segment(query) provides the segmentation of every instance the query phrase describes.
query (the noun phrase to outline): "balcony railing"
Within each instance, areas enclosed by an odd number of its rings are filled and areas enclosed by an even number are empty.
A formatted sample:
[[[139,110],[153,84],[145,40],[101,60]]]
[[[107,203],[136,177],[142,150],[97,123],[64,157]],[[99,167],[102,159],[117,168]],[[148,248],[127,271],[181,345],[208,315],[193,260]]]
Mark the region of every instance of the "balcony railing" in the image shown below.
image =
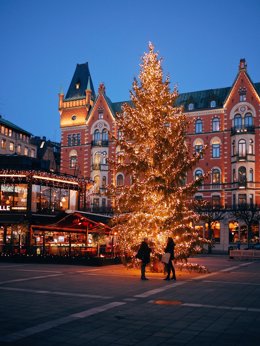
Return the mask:
[[[255,133],[255,126],[251,125],[252,126],[236,126],[231,128],[231,135],[239,134],[250,133],[250,134]]]
[[[91,146],[94,147],[98,147],[96,146],[101,147],[108,147],[109,143],[109,141],[107,140],[94,140],[92,141],[91,142]]]

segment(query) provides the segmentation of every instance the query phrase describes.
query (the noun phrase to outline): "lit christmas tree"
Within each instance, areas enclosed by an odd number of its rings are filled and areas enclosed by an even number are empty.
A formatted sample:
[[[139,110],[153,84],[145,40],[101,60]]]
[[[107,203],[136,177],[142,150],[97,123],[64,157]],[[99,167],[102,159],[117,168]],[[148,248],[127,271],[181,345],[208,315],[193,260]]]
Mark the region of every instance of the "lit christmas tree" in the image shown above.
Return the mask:
[[[133,255],[143,238],[147,236],[153,243],[156,255],[162,253],[168,236],[173,236],[176,243],[175,253],[178,259],[186,259],[192,254],[201,251],[204,240],[195,232],[193,225],[198,220],[198,216],[191,208],[191,200],[202,178],[192,183],[186,183],[186,175],[199,159],[199,154],[189,154],[189,150],[185,140],[185,135],[188,123],[186,118],[181,109],[173,106],[178,95],[176,88],[171,93],[169,77],[163,80],[162,62],[151,43],[149,43],[149,52],[143,54],[139,82],[135,79],[130,93],[132,102],[124,104],[117,120],[120,137],[116,141],[120,155],[113,162],[116,172],[121,172],[129,176],[131,182],[129,186],[115,187],[109,190],[114,199],[115,205],[114,230],[117,234],[117,241],[122,254]]]

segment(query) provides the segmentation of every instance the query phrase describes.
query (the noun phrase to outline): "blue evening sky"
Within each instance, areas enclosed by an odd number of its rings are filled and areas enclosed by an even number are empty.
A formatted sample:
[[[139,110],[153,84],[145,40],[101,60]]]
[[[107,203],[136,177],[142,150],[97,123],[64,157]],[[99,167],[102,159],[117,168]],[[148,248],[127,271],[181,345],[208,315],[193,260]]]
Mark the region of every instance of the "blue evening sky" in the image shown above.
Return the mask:
[[[194,91],[231,86],[236,76],[240,58],[245,58],[248,65],[248,72],[253,82],[260,82],[260,0],[133,0],[0,0],[0,37],[1,43],[0,66],[0,113],[3,117],[35,135],[44,136],[51,140],[60,141],[58,102],[58,93],[62,90],[66,94],[77,63],[88,62],[96,92],[100,82],[105,83],[107,96],[114,102],[128,100],[133,78],[138,76],[140,59],[144,52],[148,50],[148,42],[152,41],[163,60],[164,75],[169,74],[172,86],[177,84],[180,92]]]

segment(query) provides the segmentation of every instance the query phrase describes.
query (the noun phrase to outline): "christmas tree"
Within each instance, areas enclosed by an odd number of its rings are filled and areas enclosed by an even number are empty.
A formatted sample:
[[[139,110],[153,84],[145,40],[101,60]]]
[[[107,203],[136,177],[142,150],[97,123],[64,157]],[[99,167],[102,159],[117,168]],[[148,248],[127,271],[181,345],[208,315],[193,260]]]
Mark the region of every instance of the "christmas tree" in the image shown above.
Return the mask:
[[[193,253],[201,251],[203,240],[194,230],[193,224],[198,220],[198,216],[191,208],[192,195],[197,190],[200,180],[187,184],[186,179],[187,174],[199,159],[200,155],[195,153],[189,155],[189,149],[185,139],[188,122],[181,109],[174,106],[178,93],[176,87],[171,93],[169,76],[164,79],[162,67],[162,60],[154,50],[154,46],[150,42],[148,51],[142,58],[139,80],[134,80],[130,94],[131,102],[123,104],[122,112],[117,115],[117,123],[120,137],[115,139],[120,155],[112,162],[116,171],[130,177],[130,185],[110,188],[110,192],[114,199],[115,214],[113,227],[121,253],[133,255],[143,238],[148,237],[153,243],[156,254],[162,253],[168,236],[173,236],[176,243],[176,258],[186,259]]]

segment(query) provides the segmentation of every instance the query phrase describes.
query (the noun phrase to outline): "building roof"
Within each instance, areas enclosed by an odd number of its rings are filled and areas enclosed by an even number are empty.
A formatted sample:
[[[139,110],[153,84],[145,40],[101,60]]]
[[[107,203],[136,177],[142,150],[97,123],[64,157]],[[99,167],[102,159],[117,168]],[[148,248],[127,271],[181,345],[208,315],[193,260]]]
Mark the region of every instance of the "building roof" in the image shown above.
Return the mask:
[[[29,136],[33,135],[32,134],[16,125],[9,121],[3,118],[1,114],[0,116],[0,124],[12,129],[18,132],[25,134]]]
[[[87,89],[92,91],[92,98],[95,98],[95,93],[93,84],[91,76],[89,70],[88,63],[83,63],[85,64],[77,64],[72,80],[65,98],[65,100],[76,99],[85,98],[86,93],[85,92]]]

